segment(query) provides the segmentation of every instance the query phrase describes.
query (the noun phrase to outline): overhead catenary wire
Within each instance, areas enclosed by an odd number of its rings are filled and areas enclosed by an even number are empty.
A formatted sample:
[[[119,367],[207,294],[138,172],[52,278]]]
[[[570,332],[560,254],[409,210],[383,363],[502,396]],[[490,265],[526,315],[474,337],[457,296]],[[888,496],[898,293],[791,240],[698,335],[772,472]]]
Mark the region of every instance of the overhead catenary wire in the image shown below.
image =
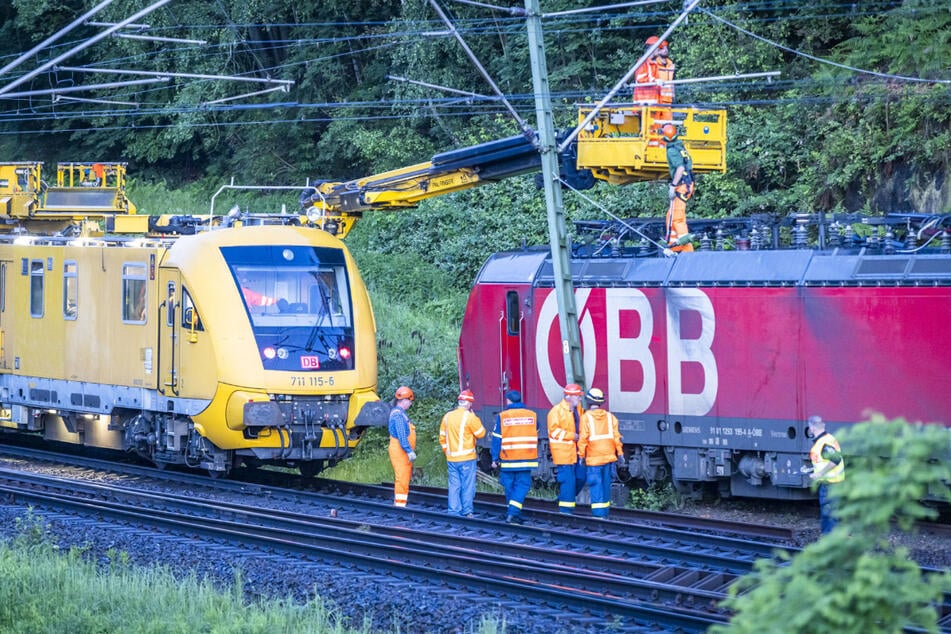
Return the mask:
[[[530,126],[518,113],[512,106],[506,98],[504,94],[458,32],[453,24],[439,6],[436,0],[429,0],[430,4],[441,18],[477,69],[493,90],[499,97],[502,103],[513,117],[524,134],[529,135],[534,139]]]
[[[104,108],[92,112],[88,109],[70,108],[53,109],[40,101],[9,109],[7,113],[0,112],[0,121],[27,121],[44,117],[43,112],[49,112],[59,120],[79,119],[91,116],[138,117],[148,114],[163,114],[170,117],[199,110],[203,107],[200,100],[193,104],[168,104],[163,96],[151,104],[143,103],[144,108],[136,111]],[[806,106],[827,104],[836,102],[835,96],[824,95],[784,97],[757,96],[746,93],[744,97],[733,99],[725,99],[722,90],[711,96],[713,100],[697,99],[697,88],[692,88],[690,92],[684,91],[683,95],[694,94],[687,100],[692,103],[703,103],[713,106],[747,105],[756,106],[796,103]],[[269,102],[241,105],[233,104],[220,104],[205,110],[220,112],[260,108],[294,108],[304,111],[315,108],[326,109],[361,109],[378,107],[376,102],[343,101],[328,103],[289,102]],[[427,100],[426,107],[454,108],[448,116],[489,116],[501,112],[490,101],[476,99],[475,103],[465,102],[461,110],[458,101]],[[261,71],[277,76],[294,67],[329,59],[367,52],[376,49],[399,45],[398,40],[383,43],[377,47],[366,47],[357,51],[342,51],[331,56],[324,56],[307,60],[294,60],[287,64],[276,65]],[[901,3],[884,3],[875,1],[858,5],[843,3],[830,7],[831,15],[866,15],[874,12],[873,8],[894,7]],[[807,78],[794,81],[773,82],[768,84],[746,83],[750,89],[763,88],[775,92],[785,88],[795,88],[808,91],[811,87],[824,85],[823,81]],[[137,90],[119,91],[125,93],[114,97],[147,101],[149,92],[159,95],[155,89],[136,85]],[[828,8],[827,3],[803,3],[799,5],[799,12],[794,16],[769,16],[762,19],[803,19],[802,9]],[[558,99],[569,100],[584,100],[588,98],[586,94],[573,91],[559,91],[552,94]],[[773,11],[773,3],[746,2],[744,8],[753,11]],[[388,99],[380,107],[414,107],[414,100]],[[947,95],[932,93],[921,97],[931,103],[943,103],[948,101]],[[385,34],[374,33],[367,37],[387,37],[396,34],[403,36],[412,33],[414,29],[401,29]],[[312,117],[302,113],[296,120],[300,122],[309,121],[327,121],[328,117]],[[286,117],[277,116],[264,121],[277,124],[287,121]],[[142,126],[138,122],[116,126],[116,130]],[[371,113],[362,117],[368,119],[387,119],[391,116],[377,116]],[[612,16],[610,23],[602,28],[616,28],[617,18]],[[177,125],[192,126],[194,121],[178,121]],[[144,53],[127,59],[144,59]],[[299,41],[324,41],[321,37]],[[233,121],[228,125],[244,125],[242,121]],[[573,18],[558,18],[562,22],[567,20],[574,24]],[[510,95],[509,100],[517,104],[518,98]],[[260,125],[263,120],[257,120],[247,125]],[[468,20],[466,24],[481,24],[475,20]],[[212,46],[231,46],[230,42]],[[353,22],[357,25],[371,24],[367,22]],[[203,27],[191,25],[190,29],[199,29]],[[465,27],[459,27],[461,32],[468,32]],[[199,54],[207,57],[210,50]],[[167,26],[162,28],[169,29],[182,27]],[[29,131],[24,130],[20,132],[29,135]],[[213,24],[203,28],[215,28]],[[634,28],[648,28],[642,25]],[[839,5],[846,10],[838,10]],[[337,41],[346,38],[336,37]],[[164,86],[159,90],[168,90]],[[54,133],[59,130],[47,130]],[[80,128],[69,127],[74,130]]]
[[[605,214],[629,230],[661,249],[663,254],[669,256],[675,255],[675,252],[671,251],[668,246],[648,236],[631,225],[619,216],[612,212],[603,205],[572,186],[567,182],[559,177],[560,183],[585,201]]]
[[[750,37],[792,54],[823,64],[862,74],[866,74],[886,79],[915,82],[938,84],[951,84],[951,79],[931,79],[886,73],[859,68],[839,63],[796,50],[756,34],[705,9],[700,9],[701,12],[722,23]]]
[[[127,19],[120,22],[68,51],[19,78],[0,88],[0,95],[10,92],[14,88],[28,81],[40,73],[54,66],[63,60],[68,58],[101,40],[107,37],[127,24],[132,23],[137,19],[144,16],[169,3],[172,0],[158,0],[155,3],[143,9]]]

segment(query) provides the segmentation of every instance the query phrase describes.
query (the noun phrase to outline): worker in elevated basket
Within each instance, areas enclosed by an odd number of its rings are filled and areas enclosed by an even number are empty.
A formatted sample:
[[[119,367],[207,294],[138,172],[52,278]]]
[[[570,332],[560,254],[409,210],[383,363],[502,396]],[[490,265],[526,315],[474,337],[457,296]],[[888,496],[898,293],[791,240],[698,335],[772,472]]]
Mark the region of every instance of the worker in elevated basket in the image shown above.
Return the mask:
[[[609,514],[611,503],[611,486],[613,478],[613,466],[624,453],[617,418],[603,407],[605,400],[603,392],[596,388],[590,388],[585,397],[588,407],[583,417],[579,435],[578,448],[579,458],[584,461],[587,472],[587,483],[589,487],[591,502],[591,512],[595,517],[606,518]]]
[[[415,448],[416,444],[416,431],[406,412],[412,405],[414,398],[414,392],[407,386],[400,386],[395,393],[395,404],[389,416],[388,428],[390,438],[388,452],[394,472],[394,507],[406,507],[408,499],[409,486],[412,474],[412,465],[416,458]]]

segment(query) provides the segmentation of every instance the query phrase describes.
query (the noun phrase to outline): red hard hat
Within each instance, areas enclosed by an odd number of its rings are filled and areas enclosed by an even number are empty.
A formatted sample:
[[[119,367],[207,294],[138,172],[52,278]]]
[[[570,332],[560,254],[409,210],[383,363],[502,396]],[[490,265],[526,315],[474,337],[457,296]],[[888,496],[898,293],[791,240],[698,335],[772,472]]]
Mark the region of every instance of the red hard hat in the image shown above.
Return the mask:
[[[650,36],[645,42],[646,46],[651,46],[659,41],[659,38],[656,36]]]
[[[662,133],[663,137],[669,141],[676,137],[678,134],[676,126],[668,123],[662,127]]]
[[[582,388],[577,384],[572,383],[565,386],[564,389],[564,394],[567,396],[582,396],[583,394]]]
[[[464,390],[459,393],[458,398],[459,401],[467,401],[471,403],[474,402],[474,397],[473,393],[469,390]]]
[[[396,390],[395,395],[395,399],[400,400],[405,399],[414,400],[414,393],[409,387],[405,386],[401,386]]]

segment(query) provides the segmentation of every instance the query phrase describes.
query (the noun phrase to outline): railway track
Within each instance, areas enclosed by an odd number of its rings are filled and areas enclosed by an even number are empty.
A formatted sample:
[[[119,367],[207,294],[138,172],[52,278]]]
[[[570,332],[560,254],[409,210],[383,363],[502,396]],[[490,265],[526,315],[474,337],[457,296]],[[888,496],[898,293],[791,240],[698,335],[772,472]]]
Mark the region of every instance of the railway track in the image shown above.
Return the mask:
[[[717,605],[736,577],[749,571],[755,559],[773,554],[776,544],[723,535],[724,526],[708,526],[709,534],[659,523],[635,525],[619,514],[607,522],[580,515],[567,518],[544,507],[527,509],[529,524],[515,527],[498,521],[505,507],[500,500],[480,494],[475,520],[446,516],[444,491],[413,491],[409,509],[393,509],[390,488],[318,480],[317,491],[304,491],[231,480],[211,480],[206,477],[39,452],[33,458],[69,462],[74,468],[114,474],[107,483],[23,473],[16,469],[0,469],[0,492],[8,501],[145,529],[158,526],[168,535],[217,543],[236,550],[274,553],[357,575],[377,575],[398,584],[408,579],[457,598],[461,593],[487,605],[501,595],[518,604],[536,606],[535,619],[556,618],[582,630],[607,619],[630,631],[702,631],[729,618]],[[168,489],[188,489],[188,495],[170,493]]]

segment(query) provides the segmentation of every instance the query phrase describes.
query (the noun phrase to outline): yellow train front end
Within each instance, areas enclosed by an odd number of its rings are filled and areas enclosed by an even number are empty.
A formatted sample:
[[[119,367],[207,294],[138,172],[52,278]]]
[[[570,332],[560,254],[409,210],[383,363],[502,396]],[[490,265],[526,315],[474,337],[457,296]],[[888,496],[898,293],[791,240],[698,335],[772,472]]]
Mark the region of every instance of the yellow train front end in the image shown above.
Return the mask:
[[[319,229],[281,223],[239,227],[216,227],[186,235],[155,237],[0,236],[0,431],[39,434],[49,440],[136,452],[159,465],[182,464],[221,476],[239,464],[275,464],[298,468],[306,476],[347,457],[369,427],[387,424],[388,407],[376,397],[377,362],[374,318],[367,293],[350,253],[340,240]]]
[[[260,225],[218,230],[181,238],[170,248],[159,270],[158,289],[164,295],[159,318],[160,391],[167,411],[140,422],[141,429],[133,435],[156,462],[185,462],[216,472],[226,471],[239,462],[296,466],[307,476],[348,456],[368,427],[386,424],[388,409],[376,396],[377,363],[374,320],[368,296],[351,255],[341,241],[318,229],[295,226]],[[165,418],[163,436],[148,446],[156,431],[155,417]]]

